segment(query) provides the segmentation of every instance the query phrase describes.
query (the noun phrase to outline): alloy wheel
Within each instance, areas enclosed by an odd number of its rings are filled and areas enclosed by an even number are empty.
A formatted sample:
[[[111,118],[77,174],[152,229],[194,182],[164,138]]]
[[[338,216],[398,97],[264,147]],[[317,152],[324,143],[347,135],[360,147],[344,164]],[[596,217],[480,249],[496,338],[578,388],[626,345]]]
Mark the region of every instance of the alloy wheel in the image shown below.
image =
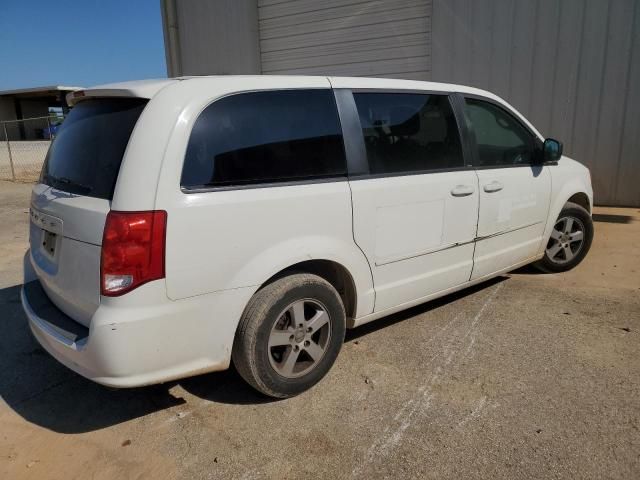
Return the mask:
[[[571,216],[565,216],[558,219],[552,231],[546,250],[547,257],[554,263],[561,265],[569,262],[575,258],[581,250],[584,243],[585,229],[583,222],[578,218]]]
[[[302,376],[311,371],[322,359],[328,347],[331,334],[331,319],[326,309],[320,302],[310,299],[302,299],[294,302],[284,309],[275,322],[270,333],[268,343],[268,352],[270,364],[278,374],[286,378],[294,378]]]

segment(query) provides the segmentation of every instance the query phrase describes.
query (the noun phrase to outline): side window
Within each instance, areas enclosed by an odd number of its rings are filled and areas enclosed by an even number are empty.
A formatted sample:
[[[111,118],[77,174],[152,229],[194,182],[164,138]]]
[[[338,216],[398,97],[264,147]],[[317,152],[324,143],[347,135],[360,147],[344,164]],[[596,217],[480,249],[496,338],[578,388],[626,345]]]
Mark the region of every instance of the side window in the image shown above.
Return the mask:
[[[223,98],[209,105],[196,120],[188,144],[181,179],[181,187],[188,188],[242,185],[341,176],[346,176],[346,162],[342,137],[336,106],[332,91],[328,90],[291,90],[256,92],[235,95]]]
[[[465,109],[467,120],[474,131],[477,145],[479,166],[495,166],[528,165],[532,163],[534,152],[534,137],[521,123],[503,109],[493,103],[467,98],[465,102]]]
[[[353,93],[361,124],[371,174],[415,172],[463,167],[464,163],[459,133],[456,122],[448,97],[444,95],[412,94],[407,93]]]

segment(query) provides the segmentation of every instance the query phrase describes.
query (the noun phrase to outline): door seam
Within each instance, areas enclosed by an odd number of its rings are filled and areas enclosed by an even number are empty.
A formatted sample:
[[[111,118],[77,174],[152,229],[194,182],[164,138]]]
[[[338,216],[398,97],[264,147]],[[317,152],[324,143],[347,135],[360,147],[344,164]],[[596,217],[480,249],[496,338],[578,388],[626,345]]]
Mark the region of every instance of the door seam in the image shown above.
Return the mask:
[[[479,224],[480,214],[481,202],[480,181],[478,173],[476,169],[473,169],[474,173],[475,173],[478,190],[477,218],[476,221],[476,231],[474,235],[473,246],[472,262],[472,266],[468,281],[469,283],[473,276],[474,271],[475,267],[475,255],[477,246],[478,238]]]
[[[350,198],[350,202],[352,222],[352,237],[353,241],[356,246],[361,252],[365,260],[370,272],[374,298],[373,299],[373,309],[371,313],[375,312],[375,308],[377,299],[377,295],[376,286],[372,269],[371,263],[365,253],[360,246],[357,241],[355,237],[355,214],[354,209],[353,194],[349,179],[347,183],[349,190]]]

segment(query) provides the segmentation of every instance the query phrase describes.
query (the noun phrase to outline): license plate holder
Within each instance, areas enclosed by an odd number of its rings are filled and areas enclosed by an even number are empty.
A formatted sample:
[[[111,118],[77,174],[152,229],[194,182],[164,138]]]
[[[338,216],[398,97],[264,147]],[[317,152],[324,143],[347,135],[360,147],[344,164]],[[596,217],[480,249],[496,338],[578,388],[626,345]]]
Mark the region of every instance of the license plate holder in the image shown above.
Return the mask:
[[[57,234],[50,232],[46,230],[43,230],[43,237],[42,246],[47,255],[51,256],[51,257],[55,256],[55,252],[57,240]]]

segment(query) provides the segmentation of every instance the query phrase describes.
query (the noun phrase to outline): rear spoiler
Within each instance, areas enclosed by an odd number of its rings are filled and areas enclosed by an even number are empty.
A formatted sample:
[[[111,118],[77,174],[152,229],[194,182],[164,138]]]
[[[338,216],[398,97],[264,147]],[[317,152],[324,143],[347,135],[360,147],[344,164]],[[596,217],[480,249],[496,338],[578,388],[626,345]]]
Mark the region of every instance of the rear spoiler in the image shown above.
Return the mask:
[[[116,83],[103,85],[71,92],[66,96],[67,104],[71,106],[85,99],[98,97],[143,98],[150,99],[163,88],[180,80],[181,79],[159,79],[157,80],[147,80]]]
[[[81,101],[88,98],[98,97],[102,98],[106,97],[133,98],[144,98],[132,90],[122,89],[90,89],[86,90],[79,90],[66,94],[67,105],[72,106]]]

